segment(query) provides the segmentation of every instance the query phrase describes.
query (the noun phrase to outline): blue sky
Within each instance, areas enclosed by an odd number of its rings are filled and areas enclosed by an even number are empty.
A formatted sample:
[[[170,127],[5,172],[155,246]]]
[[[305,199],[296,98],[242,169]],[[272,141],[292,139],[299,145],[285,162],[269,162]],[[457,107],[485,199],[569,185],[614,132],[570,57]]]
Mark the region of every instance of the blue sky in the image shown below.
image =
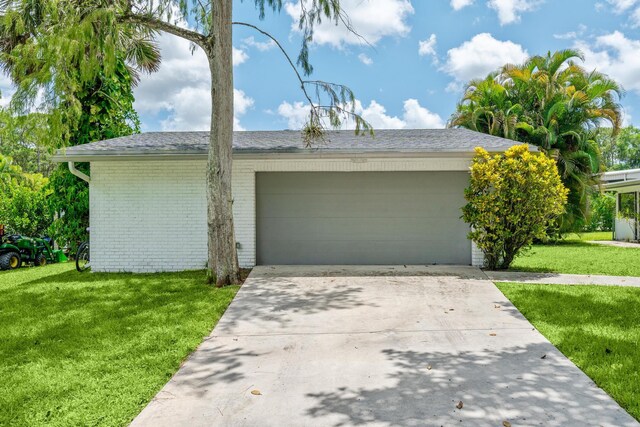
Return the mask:
[[[374,46],[363,45],[353,38],[343,38],[344,31],[330,24],[320,28],[311,56],[315,68],[314,77],[344,83],[354,90],[366,117],[377,127],[438,127],[445,124],[461,95],[461,87],[469,78],[480,77],[505,62],[519,62],[527,56],[570,47],[579,47],[586,56],[586,66],[608,73],[622,83],[627,92],[621,101],[625,109],[626,123],[640,124],[640,1],[628,0],[489,0],[350,0],[343,3],[355,26]],[[278,129],[298,127],[307,110],[299,105],[303,98],[284,60],[275,49],[261,50],[244,41],[248,36],[262,42],[266,41],[246,29],[236,28],[234,45],[249,57],[235,68],[235,86],[254,102],[237,117],[243,129]],[[289,2],[280,14],[270,14],[260,23],[252,1],[246,1],[235,4],[235,19],[258,24],[281,40],[290,55],[298,54],[300,36],[292,30],[294,5]]]
[[[344,83],[354,90],[359,103],[359,112],[377,128],[443,127],[454,109],[464,83],[471,78],[483,76],[506,62],[522,62],[527,56],[570,47],[580,48],[586,56],[586,67],[607,73],[621,83],[627,92],[621,102],[625,110],[625,123],[640,125],[640,0],[342,0],[343,6],[352,19],[354,27],[370,42],[370,46],[347,34],[343,29],[327,22],[318,28],[310,56],[315,68],[313,78]],[[234,33],[236,128],[250,130],[299,128],[308,110],[291,70],[280,53],[259,34],[245,28],[235,28]],[[143,130],[203,130],[208,128],[210,107],[208,66],[202,53],[191,54],[188,43],[169,35],[162,35],[159,41],[165,59],[159,73],[145,77],[135,92],[137,109],[142,119]],[[276,36],[292,57],[296,57],[300,46],[300,35],[295,31],[296,1],[286,1],[281,13],[269,13],[261,22],[252,0],[234,3],[234,19],[256,24]],[[0,80],[5,102],[10,92],[5,80]]]

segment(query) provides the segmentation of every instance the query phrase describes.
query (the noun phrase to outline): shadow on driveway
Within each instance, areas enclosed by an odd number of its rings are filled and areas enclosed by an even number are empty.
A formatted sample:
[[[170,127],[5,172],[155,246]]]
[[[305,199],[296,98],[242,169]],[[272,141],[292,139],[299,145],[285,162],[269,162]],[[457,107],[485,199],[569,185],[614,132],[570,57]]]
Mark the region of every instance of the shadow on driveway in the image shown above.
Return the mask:
[[[386,274],[382,267],[365,271],[361,267],[259,268],[254,271],[211,335],[132,424],[136,426],[220,426],[438,426],[442,425],[499,426],[506,420],[514,426],[529,425],[556,426],[638,426],[636,422],[540,334],[478,269],[414,267],[411,274]]]

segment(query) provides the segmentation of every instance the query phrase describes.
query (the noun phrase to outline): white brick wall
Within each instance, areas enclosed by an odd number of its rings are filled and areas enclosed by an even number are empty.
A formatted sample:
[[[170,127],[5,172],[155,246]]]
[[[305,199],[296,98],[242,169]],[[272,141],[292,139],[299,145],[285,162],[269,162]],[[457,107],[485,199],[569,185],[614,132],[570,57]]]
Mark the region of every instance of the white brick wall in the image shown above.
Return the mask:
[[[138,272],[173,271],[204,268],[206,264],[207,244],[205,183],[205,160],[174,161],[115,161],[93,162],[91,168],[90,202],[91,222],[91,257],[93,271],[129,271]],[[361,158],[319,159],[262,159],[236,158],[233,167],[234,216],[240,266],[247,267],[255,265],[256,256],[255,185],[255,173],[271,171],[343,171],[468,171],[469,160],[462,158],[390,158]],[[474,247],[472,254],[473,265],[481,265],[483,261],[482,253]]]
[[[473,241],[472,243],[472,266],[483,267],[485,262],[485,259],[484,254],[477,246]]]
[[[97,271],[131,271],[140,272],[173,271],[205,268],[207,246],[206,227],[205,169],[203,161],[111,161],[91,163],[90,203],[91,249],[92,270]]]

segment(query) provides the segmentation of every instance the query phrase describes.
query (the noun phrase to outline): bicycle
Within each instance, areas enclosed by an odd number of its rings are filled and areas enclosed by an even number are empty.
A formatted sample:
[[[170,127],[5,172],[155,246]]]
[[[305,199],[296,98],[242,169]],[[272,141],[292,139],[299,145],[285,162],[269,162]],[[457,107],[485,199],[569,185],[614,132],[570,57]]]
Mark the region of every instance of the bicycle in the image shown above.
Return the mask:
[[[76,268],[78,272],[83,272],[90,269],[90,253],[89,242],[83,242],[79,247],[76,256]]]
[[[90,251],[89,240],[81,243],[76,254],[76,259],[75,257],[76,265],[76,270],[79,272],[83,272],[91,268],[90,263]],[[90,228],[87,228],[86,231],[89,232]]]

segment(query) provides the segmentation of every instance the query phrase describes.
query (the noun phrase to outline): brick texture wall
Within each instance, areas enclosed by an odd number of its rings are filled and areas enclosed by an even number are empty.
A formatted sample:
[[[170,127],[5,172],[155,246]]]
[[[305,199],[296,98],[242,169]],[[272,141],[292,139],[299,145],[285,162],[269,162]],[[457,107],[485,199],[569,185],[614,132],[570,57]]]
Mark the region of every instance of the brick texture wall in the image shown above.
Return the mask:
[[[166,161],[122,161],[94,162],[91,166],[90,207],[91,211],[91,257],[93,271],[122,271],[141,272],[174,271],[205,268],[206,264],[207,244],[205,183],[205,160]],[[233,181],[234,201],[234,215],[239,262],[244,268],[255,265],[256,256],[255,187],[255,173],[273,171],[454,171],[468,170],[468,158],[400,158],[396,159],[346,158],[342,159],[234,159]],[[482,253],[474,247],[472,253],[472,265],[481,265],[483,261]]]
[[[201,161],[112,161],[91,163],[90,203],[91,249],[92,270],[97,271],[124,271],[141,272],[174,271],[205,268],[207,245],[206,229],[205,164]]]

